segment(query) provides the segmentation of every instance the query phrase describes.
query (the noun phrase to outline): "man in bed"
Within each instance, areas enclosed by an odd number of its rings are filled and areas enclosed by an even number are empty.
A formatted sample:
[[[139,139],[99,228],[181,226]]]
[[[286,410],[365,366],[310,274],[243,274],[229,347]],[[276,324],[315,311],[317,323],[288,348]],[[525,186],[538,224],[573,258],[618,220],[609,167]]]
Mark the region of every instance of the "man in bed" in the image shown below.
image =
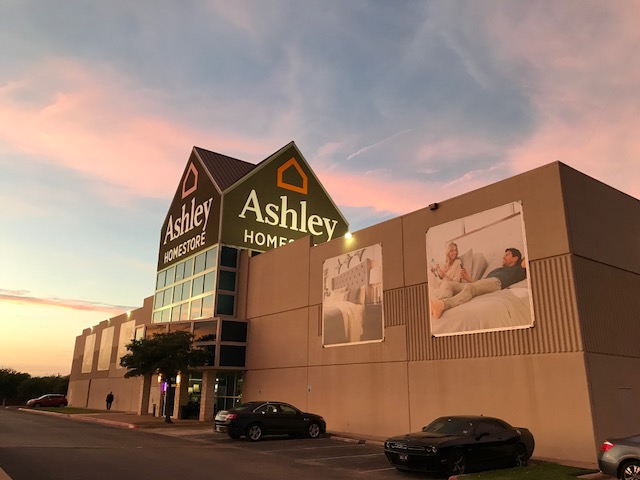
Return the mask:
[[[443,299],[436,299],[430,300],[431,313],[433,318],[437,319],[441,317],[444,311],[467,302],[477,296],[498,291],[527,278],[526,270],[524,266],[524,260],[519,250],[515,248],[507,248],[503,257],[503,266],[493,270],[484,278],[476,281],[472,279],[464,268],[462,270],[462,276],[468,283],[451,283],[453,296]]]

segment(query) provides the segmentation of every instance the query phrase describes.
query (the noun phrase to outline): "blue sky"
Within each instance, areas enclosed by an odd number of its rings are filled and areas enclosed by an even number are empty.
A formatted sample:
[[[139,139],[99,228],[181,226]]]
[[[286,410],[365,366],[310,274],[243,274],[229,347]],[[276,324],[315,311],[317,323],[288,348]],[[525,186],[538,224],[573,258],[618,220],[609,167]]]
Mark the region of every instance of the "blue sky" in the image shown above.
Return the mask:
[[[598,1],[302,1],[82,1],[46,2],[6,0],[0,8],[0,194],[2,268],[0,272],[0,366],[34,374],[69,373],[75,335],[126,308],[140,306],[143,298],[152,294],[161,225],[193,145],[257,163],[293,139],[355,231],[554,161],[559,160],[634,197],[639,198],[640,32],[636,25],[640,1]]]

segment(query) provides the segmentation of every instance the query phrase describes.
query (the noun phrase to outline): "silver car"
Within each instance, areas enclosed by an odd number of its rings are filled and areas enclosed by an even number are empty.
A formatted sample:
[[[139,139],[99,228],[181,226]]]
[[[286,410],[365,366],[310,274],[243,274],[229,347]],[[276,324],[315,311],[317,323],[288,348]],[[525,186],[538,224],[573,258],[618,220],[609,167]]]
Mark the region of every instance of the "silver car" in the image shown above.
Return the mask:
[[[600,470],[604,473],[620,479],[629,480],[640,480],[640,434],[628,437],[607,439],[602,445],[598,454],[598,463]]]

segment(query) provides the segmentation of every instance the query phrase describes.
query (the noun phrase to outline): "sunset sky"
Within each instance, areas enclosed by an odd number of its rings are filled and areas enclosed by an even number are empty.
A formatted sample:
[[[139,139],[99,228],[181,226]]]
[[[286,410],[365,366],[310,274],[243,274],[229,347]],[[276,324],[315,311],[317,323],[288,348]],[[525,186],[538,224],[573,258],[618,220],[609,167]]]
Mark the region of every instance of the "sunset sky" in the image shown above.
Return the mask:
[[[161,226],[193,145],[257,164],[293,139],[354,231],[558,160],[636,198],[640,197],[640,0],[486,1],[346,1],[338,0],[170,1],[4,0],[0,9],[0,226],[0,366],[36,375],[69,374],[76,335],[103,320],[141,304],[153,291]]]

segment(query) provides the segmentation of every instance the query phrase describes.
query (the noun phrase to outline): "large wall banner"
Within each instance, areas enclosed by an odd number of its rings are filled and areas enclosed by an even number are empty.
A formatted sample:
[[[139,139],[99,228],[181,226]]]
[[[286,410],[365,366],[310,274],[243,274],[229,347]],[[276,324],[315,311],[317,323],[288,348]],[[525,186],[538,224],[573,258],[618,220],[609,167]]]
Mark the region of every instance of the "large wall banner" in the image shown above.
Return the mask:
[[[428,264],[428,279],[430,331],[433,336],[444,336],[526,328],[532,327],[534,323],[531,292],[527,267],[527,251],[524,221],[520,202],[515,202],[430,228],[426,234],[426,244]]]
[[[382,341],[384,337],[382,291],[382,248],[380,243],[325,260],[323,267],[323,301],[322,308],[323,330],[323,347]]]

